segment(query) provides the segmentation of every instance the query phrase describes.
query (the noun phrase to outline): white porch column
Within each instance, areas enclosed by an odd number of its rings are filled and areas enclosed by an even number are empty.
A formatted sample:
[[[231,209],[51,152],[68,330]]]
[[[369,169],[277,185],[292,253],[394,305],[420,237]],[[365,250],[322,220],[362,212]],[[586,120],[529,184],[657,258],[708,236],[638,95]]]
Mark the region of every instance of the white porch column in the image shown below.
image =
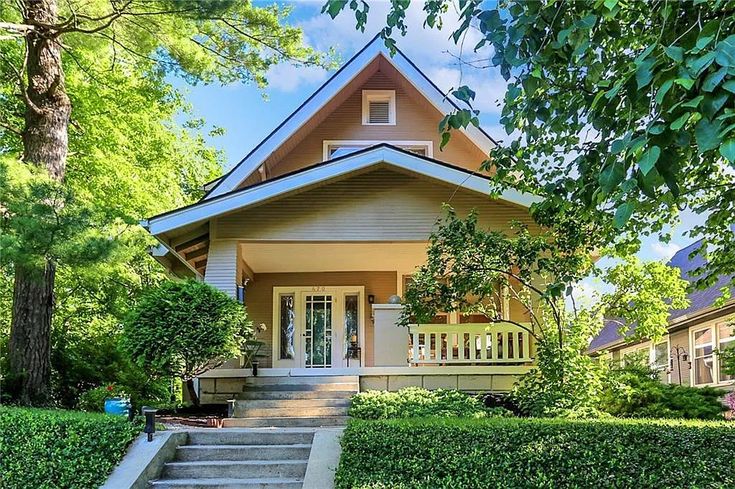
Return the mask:
[[[373,304],[374,326],[374,366],[379,367],[407,367],[408,336],[408,328],[396,325],[403,308],[400,304]]]
[[[215,240],[210,242],[206,269],[205,273],[204,282],[226,293],[232,297],[236,297],[236,286],[239,282],[238,264],[239,260],[238,252],[239,246],[238,242],[234,240],[227,240],[219,241]]]

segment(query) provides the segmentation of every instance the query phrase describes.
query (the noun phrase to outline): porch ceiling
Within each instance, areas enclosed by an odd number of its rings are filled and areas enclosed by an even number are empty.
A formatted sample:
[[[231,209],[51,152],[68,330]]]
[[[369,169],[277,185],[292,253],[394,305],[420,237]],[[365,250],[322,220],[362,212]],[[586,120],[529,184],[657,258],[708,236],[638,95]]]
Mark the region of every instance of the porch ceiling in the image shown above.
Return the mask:
[[[425,262],[427,243],[421,242],[394,243],[390,242],[352,243],[337,242],[327,243],[281,243],[245,242],[241,244],[242,258],[255,273],[358,271],[411,271]]]

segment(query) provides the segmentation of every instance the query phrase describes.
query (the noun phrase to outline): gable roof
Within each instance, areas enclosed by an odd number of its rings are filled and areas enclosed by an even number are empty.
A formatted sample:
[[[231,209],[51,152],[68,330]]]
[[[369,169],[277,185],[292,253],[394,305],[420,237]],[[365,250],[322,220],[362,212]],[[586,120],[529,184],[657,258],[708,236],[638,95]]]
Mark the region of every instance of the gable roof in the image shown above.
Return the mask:
[[[715,302],[722,294],[721,289],[729,284],[734,277],[730,275],[720,275],[713,285],[704,289],[694,289],[687,294],[690,304],[686,309],[672,309],[668,318],[669,323],[683,321],[713,306]],[[702,241],[697,241],[678,251],[667,264],[673,267],[679,268],[682,278],[692,283],[700,277],[693,272],[705,264],[705,258],[698,254],[690,258],[690,255],[701,247]],[[624,341],[624,336],[619,333],[620,322],[606,320],[602,331],[591,341],[589,351],[597,351]],[[629,328],[625,336],[629,336],[633,334],[635,328]],[[730,289],[735,293],[735,287]]]
[[[219,180],[214,182],[202,200],[208,200],[234,190],[261,165],[264,160],[298,130],[303,124],[309,120],[343,89],[377,57],[382,56],[400,73],[435,107],[444,115],[459,108],[457,104],[443,93],[414,63],[399,50],[392,56],[378,34],[373,39],[347,62],[244,158]],[[465,136],[483,152],[487,154],[497,143],[482,129],[470,124],[467,128],[459,129]]]
[[[382,143],[362,150],[287,174],[241,189],[237,189],[197,203],[152,217],[142,223],[152,235],[156,235],[199,222],[307,187],[380,164],[385,164],[487,195],[489,178],[483,175],[430,158],[401,149],[386,143]],[[527,208],[538,199],[530,195],[511,190],[501,193],[501,199]]]

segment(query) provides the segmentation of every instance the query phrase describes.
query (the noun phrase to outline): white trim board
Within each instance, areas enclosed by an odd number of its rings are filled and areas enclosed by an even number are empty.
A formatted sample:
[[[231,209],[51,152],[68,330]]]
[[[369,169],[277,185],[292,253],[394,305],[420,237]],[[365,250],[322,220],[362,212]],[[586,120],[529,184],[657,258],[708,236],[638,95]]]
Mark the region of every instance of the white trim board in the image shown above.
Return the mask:
[[[425,157],[433,158],[433,141],[421,140],[323,140],[322,148],[323,150],[323,161],[330,160],[329,150],[330,146],[338,145],[349,146],[358,146],[362,149],[381,144],[387,144],[405,149],[410,148],[423,147],[426,151]]]
[[[452,112],[458,107],[435,85],[399,50],[392,58],[381,37],[377,36],[338,71],[303,104],[216,184],[203,200],[208,200],[234,190],[267,158],[343,89],[378,56],[382,56],[388,62],[416,88],[433,106],[444,115]],[[485,155],[497,144],[483,131],[471,124],[461,130]]]
[[[266,200],[285,195],[290,192],[382,163],[461,187],[484,195],[488,195],[488,182],[486,178],[428,160],[386,145],[382,145],[318,165],[312,168],[279,178],[214,199],[204,200],[194,205],[152,218],[142,223],[154,236],[181,227],[210,219]],[[512,190],[503,192],[500,199],[526,207],[537,201],[537,197]]]

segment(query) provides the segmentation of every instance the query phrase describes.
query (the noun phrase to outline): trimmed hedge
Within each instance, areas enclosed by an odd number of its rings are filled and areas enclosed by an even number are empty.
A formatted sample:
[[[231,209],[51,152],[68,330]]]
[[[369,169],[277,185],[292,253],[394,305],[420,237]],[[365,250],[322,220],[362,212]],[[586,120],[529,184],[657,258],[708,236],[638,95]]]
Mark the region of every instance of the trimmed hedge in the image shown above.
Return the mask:
[[[0,487],[5,489],[38,488],[90,489],[99,487],[105,480],[113,468],[122,458],[128,445],[141,431],[140,423],[131,423],[125,419],[101,414],[58,410],[0,407]]]
[[[363,421],[351,420],[342,438],[342,453],[336,476],[336,488],[341,489],[389,488],[393,489],[488,488],[641,488],[656,487],[679,488],[718,488],[735,487],[735,424],[716,422],[657,420],[605,420],[585,421],[575,420],[500,418],[485,419],[433,419]]]
[[[486,408],[481,400],[456,390],[445,390],[441,389],[432,391],[417,387],[407,387],[395,392],[387,391],[366,391],[353,396],[349,413],[351,417],[359,419],[383,419],[421,417],[465,417],[478,418],[494,416],[512,416],[511,412],[501,407],[491,408]]]

